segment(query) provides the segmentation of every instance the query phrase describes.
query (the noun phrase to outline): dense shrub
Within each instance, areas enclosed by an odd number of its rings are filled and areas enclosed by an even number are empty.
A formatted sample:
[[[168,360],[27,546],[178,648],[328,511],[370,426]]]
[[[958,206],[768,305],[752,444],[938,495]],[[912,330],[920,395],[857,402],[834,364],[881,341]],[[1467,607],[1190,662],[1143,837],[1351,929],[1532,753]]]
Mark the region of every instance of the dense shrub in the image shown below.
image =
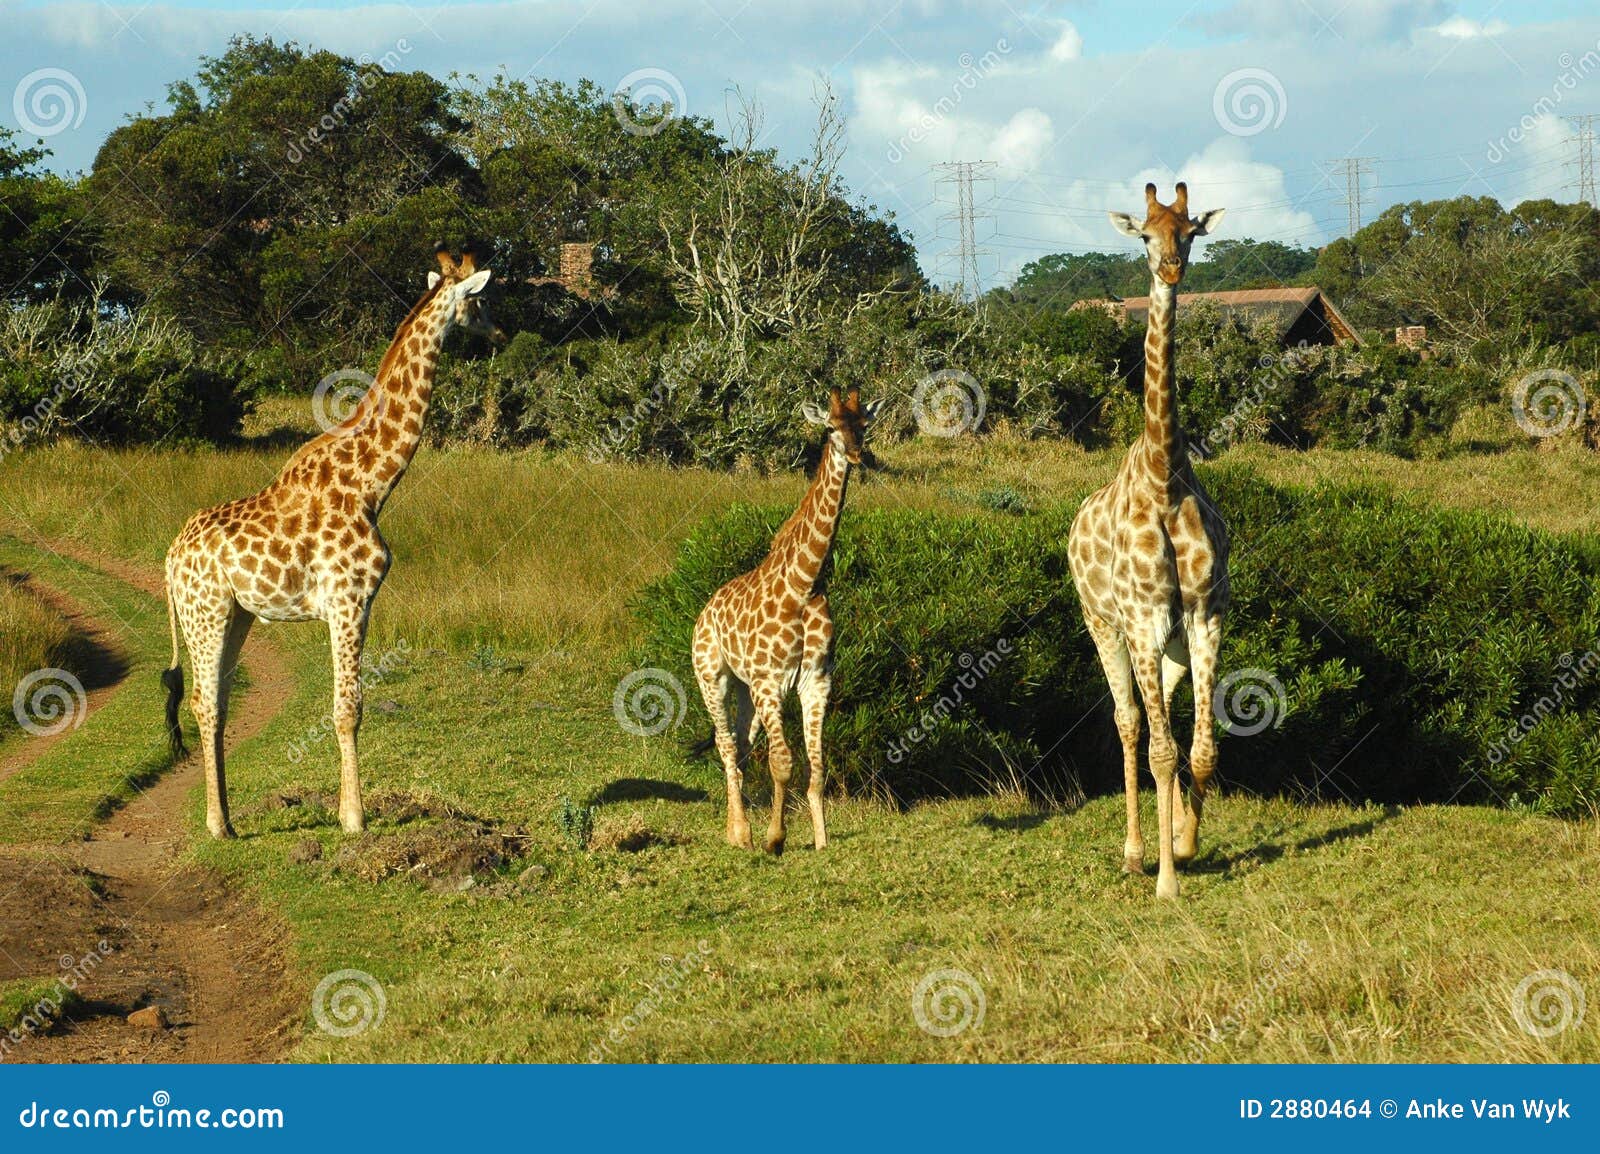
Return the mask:
[[[1309,346],[1281,348],[1276,328],[1202,303],[1180,312],[1177,345],[1182,418],[1192,438],[1213,453],[1241,441],[1263,441],[1296,447],[1368,448],[1409,456],[1426,440],[1446,435],[1463,409],[1495,397],[1496,385],[1483,369],[1422,360],[1417,354],[1390,346]]]
[[[105,309],[97,302],[73,305],[53,302],[10,309],[0,319],[0,450],[66,433],[104,445],[193,440],[218,441],[236,436],[253,392],[242,361],[220,359],[204,352],[189,333],[171,321],[148,313]]]
[[[1235,677],[1226,698],[1236,731],[1222,737],[1223,780],[1244,788],[1390,800],[1517,800],[1552,812],[1574,813],[1600,802],[1600,656],[1594,649],[1600,630],[1599,558],[1579,546],[1480,515],[1432,511],[1370,489],[1287,490],[1271,487],[1248,472],[1221,469],[1206,476],[1234,531],[1233,601],[1221,668]],[[839,632],[833,708],[828,719],[829,773],[850,788],[908,796],[982,789],[995,779],[1025,778],[1040,788],[1069,775],[1091,790],[1119,788],[1120,763],[1103,680],[1071,588],[1063,549],[1075,501],[1036,513],[955,517],[925,512],[848,511],[836,548],[830,598]],[[683,545],[675,570],[645,591],[636,608],[648,634],[639,659],[682,676],[701,724],[705,723],[686,660],[692,619],[718,585],[757,562],[787,510],[740,508],[703,523]]]

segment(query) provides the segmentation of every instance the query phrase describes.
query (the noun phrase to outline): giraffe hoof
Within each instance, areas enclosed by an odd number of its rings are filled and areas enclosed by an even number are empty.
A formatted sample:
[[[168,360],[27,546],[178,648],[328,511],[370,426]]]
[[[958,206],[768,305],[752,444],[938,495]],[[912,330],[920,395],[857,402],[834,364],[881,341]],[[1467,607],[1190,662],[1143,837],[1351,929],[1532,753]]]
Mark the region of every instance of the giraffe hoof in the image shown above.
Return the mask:
[[[1156,893],[1157,899],[1165,899],[1176,900],[1179,895],[1179,886],[1175,876],[1170,875],[1158,878]]]
[[[764,847],[767,852],[775,856],[782,856],[785,846],[785,836],[779,836],[774,838],[770,836],[766,839]]]
[[[225,824],[219,829],[211,826],[210,831],[213,838],[220,840],[234,839],[237,836],[231,824]]]
[[[1193,842],[1186,844],[1179,843],[1174,845],[1173,856],[1176,863],[1180,865],[1189,864],[1197,855],[1197,847]]]
[[[753,850],[752,838],[748,827],[737,828],[732,826],[726,831],[725,838],[730,847],[743,850]]]
[[[364,815],[347,818],[341,818],[341,826],[344,832],[349,835],[359,835],[365,832]]]
[[[1137,853],[1125,853],[1122,870],[1124,874],[1135,875],[1142,875],[1144,871],[1142,851]]]

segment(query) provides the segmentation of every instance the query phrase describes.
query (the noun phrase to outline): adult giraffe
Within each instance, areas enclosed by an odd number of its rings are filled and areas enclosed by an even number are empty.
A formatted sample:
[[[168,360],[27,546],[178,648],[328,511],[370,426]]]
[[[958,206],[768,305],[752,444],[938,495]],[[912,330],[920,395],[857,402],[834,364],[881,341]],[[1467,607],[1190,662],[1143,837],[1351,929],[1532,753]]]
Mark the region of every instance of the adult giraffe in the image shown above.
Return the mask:
[[[1228,536],[1223,520],[1191,469],[1177,412],[1174,339],[1177,288],[1185,272],[1193,239],[1212,230],[1224,214],[1222,208],[1189,217],[1186,184],[1179,182],[1171,206],[1159,203],[1155,184],[1146,184],[1146,215],[1142,223],[1125,213],[1109,213],[1114,228],[1144,242],[1152,278],[1145,350],[1143,426],[1114,480],[1084,501],[1069,534],[1070,565],[1086,621],[1108,680],[1123,752],[1127,819],[1124,870],[1143,873],[1143,846],[1137,801],[1140,710],[1133,693],[1135,682],[1149,720],[1149,762],[1156,783],[1159,847],[1158,897],[1173,898],[1179,893],[1174,863],[1194,858],[1205,791],[1217,763],[1211,715],[1222,623],[1229,599],[1227,568]],[[1170,699],[1187,671],[1191,673],[1196,716],[1190,756],[1192,791],[1186,800],[1177,781],[1177,750],[1170,723]]]
[[[736,848],[753,848],[742,794],[743,774],[754,739],[764,727],[768,736],[769,765],[774,791],[765,849],[781,854],[785,840],[785,788],[791,776],[792,756],[783,732],[783,700],[792,688],[799,693],[810,776],[807,794],[816,850],[827,844],[822,798],[824,779],[822,726],[831,684],[833,625],[821,586],[842,509],[850,467],[859,464],[872,406],[863,406],[854,387],[844,396],[834,387],[826,410],[808,401],[801,410],[808,421],[829,429],[818,471],[795,513],[779,528],[766,558],[753,570],[726,583],[712,597],[696,620],[691,648],[694,671],[715,730],[715,742],[725,769],[728,803],[726,840]],[[730,727],[727,697],[731,687],[736,695],[735,719]]]
[[[167,688],[166,723],[175,753],[184,753],[178,715],[184,685],[177,637],[180,626],[193,664],[194,685],[190,704],[199,726],[206,771],[208,829],[214,837],[231,837],[223,760],[223,737],[233,673],[247,634],[258,617],[268,621],[327,621],[334,664],[334,722],[341,754],[340,821],[347,833],[365,828],[355,745],[362,705],[360,662],[371,603],[387,573],[391,557],[376,520],[418,447],[442,341],[454,327],[499,338],[480,296],[491,275],[468,251],[457,262],[442,245],[435,251],[440,270],[428,274],[428,289],[399,326],[371,386],[348,418],[296,451],[273,482],[258,494],[198,512],[188,521],[167,553],[166,582],[174,661],[162,678]]]

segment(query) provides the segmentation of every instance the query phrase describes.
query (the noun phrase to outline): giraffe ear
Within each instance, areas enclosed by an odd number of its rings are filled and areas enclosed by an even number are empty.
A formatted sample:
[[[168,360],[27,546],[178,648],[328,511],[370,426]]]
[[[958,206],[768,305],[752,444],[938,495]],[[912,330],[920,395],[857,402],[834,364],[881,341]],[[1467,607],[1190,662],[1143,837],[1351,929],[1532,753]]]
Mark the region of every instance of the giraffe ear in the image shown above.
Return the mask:
[[[801,414],[807,422],[814,425],[825,426],[829,425],[829,413],[819,405],[810,401],[802,403]]]
[[[483,268],[460,282],[457,287],[462,296],[474,296],[482,292],[491,277],[491,270]]]
[[[1143,239],[1142,226],[1132,218],[1130,214],[1119,212],[1109,212],[1108,215],[1113,227],[1122,234],[1136,239]]]
[[[1202,236],[1212,231],[1221,220],[1226,210],[1222,208],[1216,208],[1203,213],[1194,219],[1195,229],[1193,235]]]
[[[435,288],[442,278],[440,273],[436,271],[430,271],[427,275],[427,284],[429,289]]]

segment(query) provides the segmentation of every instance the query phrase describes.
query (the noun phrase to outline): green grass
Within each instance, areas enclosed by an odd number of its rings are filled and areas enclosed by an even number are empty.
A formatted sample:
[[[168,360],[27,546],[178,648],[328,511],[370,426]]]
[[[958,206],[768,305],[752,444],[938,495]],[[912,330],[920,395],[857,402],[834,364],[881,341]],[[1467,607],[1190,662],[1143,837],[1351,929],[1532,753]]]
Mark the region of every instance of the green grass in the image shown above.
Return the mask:
[[[30,1027],[36,1030],[44,1028],[51,1022],[76,1008],[81,1002],[79,996],[56,979],[41,979],[25,978],[0,982],[0,1036]]]
[[[813,854],[804,810],[792,815],[789,854],[776,860],[722,846],[722,782],[713,764],[683,760],[680,732],[654,739],[625,734],[610,707],[633,637],[625,606],[699,518],[735,499],[767,504],[797,498],[803,480],[598,466],[566,457],[423,451],[384,518],[397,563],[375,609],[372,657],[405,641],[408,661],[369,690],[361,753],[370,797],[430,798],[493,822],[512,859],[465,890],[420,870],[369,882],[370,866],[447,846],[464,823],[384,805],[365,839],[345,839],[325,806],[275,804],[275,794],[337,790],[336,746],[313,736],[329,707],[326,632],[314,625],[272,627],[300,680],[279,716],[230,761],[237,842],[203,840],[199,793],[190,800],[195,859],[224,871],[290,924],[295,978],[308,1004],[297,1060],[584,1060],[609,1041],[611,1060],[1556,1060],[1600,1061],[1596,1018],[1547,1040],[1518,1028],[1511,999],[1526,975],[1555,968],[1600,991],[1600,834],[1596,825],[1465,806],[1388,809],[1223,795],[1207,807],[1200,860],[1184,876],[1181,903],[1155,903],[1152,879],[1121,876],[1122,801],[1115,796],[1053,811],[1007,796],[928,803],[902,813],[861,799],[832,803],[829,851]],[[10,462],[0,519],[19,531],[66,536],[153,568],[188,512],[264,483],[285,454],[92,454],[60,447]],[[93,723],[18,780],[31,812],[58,829],[96,804],[160,738],[153,660],[165,661],[166,625],[158,600],[110,583],[98,592],[127,615],[140,692],[123,692],[100,716],[125,707],[92,755]],[[994,441],[982,447],[907,445],[851,493],[850,503],[970,509],[965,495],[1007,485],[1033,505],[1110,473],[1113,456]],[[1583,524],[1586,465],[1552,453],[1484,458],[1485,485],[1531,485],[1540,492],[1506,494],[1503,511],[1560,532]],[[383,984],[388,1007],[382,1026],[346,1039],[316,1029],[308,1005],[318,979],[345,967],[365,970]],[[919,980],[947,968],[968,973],[986,1000],[983,1022],[947,1039],[919,1029],[911,1002]],[[1381,464],[1388,484],[1465,503],[1443,462]],[[1356,454],[1249,455],[1271,477],[1315,466],[1348,478],[1368,467]],[[563,797],[599,810],[592,850],[578,851],[555,819]],[[41,577],[81,596],[103,577],[34,565]],[[642,828],[657,836],[640,852],[603,848]],[[677,987],[643,1006],[671,956]],[[36,836],[34,828],[0,824],[4,841]],[[296,862],[308,837],[322,848],[321,860]]]

